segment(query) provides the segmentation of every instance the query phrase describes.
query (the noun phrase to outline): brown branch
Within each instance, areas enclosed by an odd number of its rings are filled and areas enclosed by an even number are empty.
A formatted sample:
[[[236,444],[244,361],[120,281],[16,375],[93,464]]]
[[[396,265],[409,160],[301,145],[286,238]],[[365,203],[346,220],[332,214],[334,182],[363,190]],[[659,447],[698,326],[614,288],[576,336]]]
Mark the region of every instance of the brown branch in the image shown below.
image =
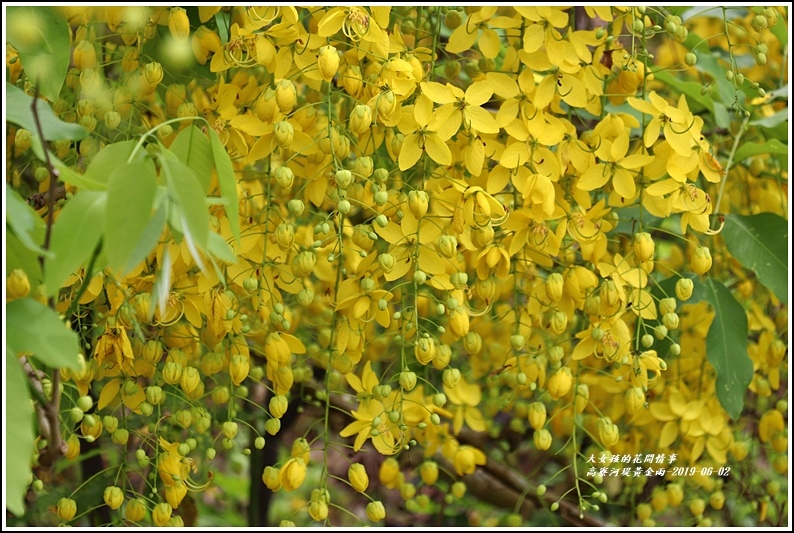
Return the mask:
[[[581,519],[578,503],[560,499],[560,494],[555,491],[549,490],[541,497],[536,494],[537,485],[532,485],[526,478],[502,463],[487,456],[486,464],[476,469],[474,473],[459,478],[466,483],[469,492],[482,501],[506,509],[516,510],[526,519],[542,505],[548,508],[554,501],[559,503],[559,517],[574,526],[597,527],[615,527],[591,513],[584,513]],[[457,437],[460,442],[475,445],[483,449],[488,449],[487,436],[464,428]],[[349,412],[357,408],[348,398],[337,394],[328,395],[334,406]],[[435,460],[449,472],[455,472],[454,467],[449,460],[437,453]],[[310,381],[305,385],[316,390],[323,388],[317,381]]]
[[[59,414],[61,397],[60,390],[60,384],[61,378],[59,369],[55,369],[52,378],[52,396],[49,402],[43,406],[49,425],[49,434],[43,436],[48,440],[48,448],[40,455],[39,462],[43,467],[50,467],[57,459],[66,453],[66,445],[61,436]],[[37,132],[42,148],[46,165],[50,173],[50,182],[46,200],[48,209],[46,229],[43,250],[49,250],[53,223],[54,223],[54,208],[58,185],[58,172],[54,168],[51,161],[38,110],[39,99],[38,87],[35,87],[31,107]],[[51,296],[48,300],[49,306],[55,311],[55,299]],[[43,271],[44,267],[44,257],[40,255],[39,260]]]
[[[52,205],[57,201],[66,197],[66,186],[61,184],[56,187],[54,191],[51,188],[47,191],[43,193],[36,193],[27,198],[28,204],[32,206],[36,211],[43,207]]]

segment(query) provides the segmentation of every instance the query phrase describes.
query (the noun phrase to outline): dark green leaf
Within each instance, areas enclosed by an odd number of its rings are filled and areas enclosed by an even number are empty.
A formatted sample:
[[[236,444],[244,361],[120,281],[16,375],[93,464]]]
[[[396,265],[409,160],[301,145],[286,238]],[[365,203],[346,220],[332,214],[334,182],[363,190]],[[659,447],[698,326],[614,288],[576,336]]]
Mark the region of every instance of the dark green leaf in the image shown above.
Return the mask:
[[[102,220],[105,208],[106,194],[101,192],[85,191],[77,194],[65,204],[52,228],[51,249],[53,256],[46,261],[45,266],[46,286],[48,295],[55,295],[69,276],[89,259],[100,239],[102,232]]]
[[[633,206],[620,208],[615,210],[618,216],[619,221],[616,227],[612,230],[611,234],[627,234],[632,235],[640,230],[639,220],[641,220],[644,226],[658,226],[663,220],[652,215],[642,206]]]
[[[44,240],[45,232],[45,227],[44,223],[37,213],[6,183],[5,187],[7,202],[6,224],[9,225],[13,233],[26,248],[34,253],[46,255],[48,253],[41,246]]]
[[[682,81],[666,72],[662,71],[654,73],[655,79],[664,83],[672,87],[687,96],[689,104],[696,103],[702,108],[713,111],[713,102],[709,96],[701,94],[702,84],[695,82]]]
[[[34,357],[53,368],[64,368],[79,369],[78,349],[78,337],[52,309],[30,298],[23,298],[8,302],[6,309],[7,335],[7,344],[11,349],[11,353],[15,356],[23,352],[32,353]]]
[[[706,341],[707,357],[716,372],[716,392],[721,405],[731,418],[736,420],[744,407],[744,396],[753,376],[753,364],[747,352],[748,334],[747,318],[743,307],[736,300],[727,288],[719,282],[708,277],[703,284],[705,287],[706,299],[713,307],[716,314],[708,333]]]
[[[170,146],[169,150],[178,157],[180,161],[188,166],[194,171],[200,182],[204,193],[208,192],[211,180],[212,170],[214,165],[212,148],[209,140],[197,127],[190,125],[179,133]]]
[[[222,43],[225,44],[229,41],[229,24],[227,20],[226,15],[223,11],[219,11],[214,17],[219,34]]]
[[[127,165],[123,162],[118,163],[108,180],[107,201],[105,220],[105,237],[103,246],[105,255],[111,268],[116,269],[125,269],[143,234],[149,221],[154,201],[156,186],[156,176],[154,164],[150,159],[142,160]]]
[[[788,155],[788,147],[776,139],[772,139],[764,143],[754,143],[752,142],[742,143],[740,147],[736,152],[734,156],[734,163],[739,163],[754,155],[765,154],[777,154]]]
[[[208,240],[209,228],[209,215],[205,201],[205,194],[203,193],[193,170],[183,164],[172,154],[165,152],[160,160],[162,164],[162,168],[167,180],[169,196],[174,201],[176,209],[172,213],[181,223],[180,231],[187,236],[201,249],[206,249]]]
[[[7,39],[18,51],[25,74],[39,89],[42,95],[53,102],[57,100],[69,66],[71,48],[69,27],[67,21],[56,9],[49,7],[12,6],[7,9],[6,16]]]
[[[761,283],[772,291],[782,303],[787,304],[789,284],[788,277],[788,224],[785,219],[774,213],[761,213],[757,215],[747,216],[732,214],[727,215],[722,235],[729,251],[742,265],[755,273]]]
[[[109,177],[117,168],[126,164],[128,159],[137,143],[134,139],[110,144],[96,154],[89,164],[82,178],[94,184],[99,184],[106,188]],[[145,151],[139,150],[136,155],[135,161],[140,161],[144,159]]]
[[[227,201],[225,208],[231,231],[237,243],[240,239],[239,210],[237,191],[237,184],[232,163],[226,151],[214,130],[210,129],[210,137],[215,165],[222,197]]]
[[[22,516],[25,512],[25,505],[24,501],[31,471],[31,459],[34,448],[33,408],[30,399],[27,382],[18,357],[14,354],[11,348],[7,345],[6,356],[6,366],[5,389],[6,399],[10,406],[13,401],[13,407],[6,409],[6,417],[4,439],[13,445],[6,446],[6,508],[18,516]]]
[[[45,140],[59,140],[63,139],[80,140],[88,136],[89,132],[79,124],[69,123],[60,120],[54,113],[48,103],[38,98],[37,109]],[[28,130],[36,136],[37,130],[32,110],[32,97],[13,85],[6,83],[6,120]]]

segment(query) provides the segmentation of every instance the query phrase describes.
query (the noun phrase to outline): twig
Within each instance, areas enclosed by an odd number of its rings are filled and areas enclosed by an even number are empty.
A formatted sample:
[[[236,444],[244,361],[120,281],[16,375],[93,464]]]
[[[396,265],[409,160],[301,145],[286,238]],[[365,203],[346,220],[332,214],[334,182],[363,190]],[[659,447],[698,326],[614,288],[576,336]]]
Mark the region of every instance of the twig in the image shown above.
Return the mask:
[[[49,425],[49,434],[45,435],[48,442],[47,450],[40,457],[40,464],[45,467],[51,466],[56,459],[64,455],[66,451],[66,445],[61,438],[59,414],[61,397],[60,390],[61,375],[59,369],[54,370],[52,380],[52,396],[49,402],[43,406]],[[45,162],[50,174],[50,182],[47,197],[47,205],[48,209],[46,229],[43,250],[49,250],[53,223],[54,223],[54,208],[58,185],[58,178],[59,174],[53,166],[51,161],[38,110],[39,99],[38,87],[35,87],[31,107],[38,136],[42,146]],[[49,306],[55,311],[55,299],[51,296],[48,300]],[[44,256],[39,257],[42,268],[44,268]]]
[[[542,499],[546,507],[559,499],[560,495],[551,490],[541,497],[537,496],[536,487],[532,487],[527,479],[500,462],[488,457],[485,465],[477,468],[474,474],[463,477],[472,494],[481,500],[506,509],[518,509],[525,518],[530,516],[532,512],[536,511]],[[613,525],[590,513],[586,513],[580,518],[581,511],[576,503],[562,499],[559,503],[559,517],[574,526],[597,527],[609,527]],[[330,394],[329,397],[334,406],[348,412],[356,409],[356,405],[346,398],[336,394]],[[458,436],[459,441],[465,443],[478,443],[483,448],[479,434],[464,428]],[[447,471],[454,472],[454,466],[445,458],[437,453],[436,459]],[[311,380],[304,385],[315,390],[320,390],[321,386],[317,381]]]
[[[733,159],[739,144],[750,118],[750,116],[746,116],[738,131],[728,158],[725,168],[725,176],[721,183],[714,209],[714,213],[720,213],[719,209],[725,186],[728,180],[730,169],[733,163]]]

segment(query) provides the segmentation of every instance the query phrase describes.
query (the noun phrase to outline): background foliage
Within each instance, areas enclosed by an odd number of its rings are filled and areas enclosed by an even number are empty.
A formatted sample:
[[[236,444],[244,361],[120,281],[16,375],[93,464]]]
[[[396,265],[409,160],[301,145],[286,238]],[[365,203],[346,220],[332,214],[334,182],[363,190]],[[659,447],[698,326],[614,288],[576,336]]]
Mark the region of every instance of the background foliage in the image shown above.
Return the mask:
[[[6,10],[6,350],[7,520],[10,525],[362,525],[780,525],[789,523],[788,490],[788,10],[783,7],[101,7],[10,7]],[[666,457],[640,476],[625,474],[636,455]],[[592,459],[615,458],[608,469]]]

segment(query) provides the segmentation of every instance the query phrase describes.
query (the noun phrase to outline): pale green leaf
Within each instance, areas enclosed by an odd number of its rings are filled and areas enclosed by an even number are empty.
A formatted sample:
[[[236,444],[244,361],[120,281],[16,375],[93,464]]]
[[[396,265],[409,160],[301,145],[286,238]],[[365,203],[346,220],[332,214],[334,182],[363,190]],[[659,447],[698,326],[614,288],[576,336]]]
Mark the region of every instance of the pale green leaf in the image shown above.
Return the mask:
[[[169,150],[178,157],[181,162],[185,164],[193,170],[201,183],[202,191],[206,193],[209,188],[214,164],[211,144],[208,138],[195,125],[190,125],[179,133],[170,146]]]
[[[48,103],[39,98],[36,104],[40,122],[45,140],[59,140],[63,139],[80,140],[88,136],[89,132],[79,124],[64,122],[57,117]],[[6,82],[6,120],[28,130],[37,137],[37,129],[32,108],[33,98],[15,86]]]
[[[102,232],[102,220],[105,208],[106,194],[101,192],[85,191],[77,194],[64,205],[52,229],[50,249],[53,255],[45,262],[45,274],[47,291],[47,295],[55,295],[69,276],[88,260],[100,239]]]
[[[107,186],[108,180],[111,174],[121,166],[125,165],[137,143],[133,140],[129,140],[110,144],[96,154],[89,164],[82,178],[94,184],[103,186]],[[144,152],[140,150],[136,154],[135,161],[140,161],[144,159]]]
[[[737,163],[741,162],[752,156],[763,154],[773,154],[788,155],[788,147],[776,139],[772,139],[763,143],[746,142],[741,144],[741,145],[734,155],[734,162]]]
[[[6,183],[5,189],[6,193],[6,223],[10,228],[11,232],[17,237],[22,245],[29,250],[37,254],[42,254],[46,255],[47,253],[41,246],[44,240],[45,231],[45,227],[44,223],[37,213]]]
[[[11,353],[16,356],[22,353],[29,353],[49,367],[79,369],[78,351],[79,351],[78,337],[52,309],[30,298],[23,298],[9,302],[6,307],[7,344],[11,349]]]
[[[206,249],[209,232],[209,215],[205,201],[205,195],[193,170],[181,163],[173,154],[165,153],[164,157],[160,159],[167,183],[169,196],[174,202],[175,208],[171,213],[173,218],[180,219],[182,223],[178,230],[184,234],[189,231],[191,239],[200,249]]]
[[[71,47],[69,26],[65,18],[53,7],[12,6],[7,8],[6,17],[7,39],[18,51],[25,74],[46,98],[53,102],[57,100],[65,79],[70,60]]]
[[[227,201],[225,208],[231,231],[237,243],[239,243],[240,235],[240,228],[238,215],[239,209],[237,193],[237,185],[233,166],[231,160],[216,133],[210,128],[210,138],[212,147],[212,151],[222,197]]]
[[[214,255],[214,256],[228,264],[234,263],[236,259],[234,251],[224,239],[218,233],[210,232],[209,236],[208,251]]]
[[[167,205],[165,201],[159,202],[155,200],[155,211],[147,223],[139,237],[137,242],[130,255],[125,268],[128,271],[132,269],[147,257],[156,246],[162,234],[167,217]]]
[[[13,233],[9,232],[6,236],[6,272],[8,273],[16,269],[20,269],[25,272],[32,286],[43,281],[42,276],[40,263],[37,254],[26,248]]]
[[[22,516],[25,512],[25,501],[31,470],[31,458],[33,453],[34,439],[33,409],[30,399],[27,380],[20,363],[10,346],[7,346],[6,357],[5,395],[9,405],[13,402],[13,408],[6,409],[6,414],[4,438],[6,442],[14,444],[6,446],[5,466],[6,508],[17,516]]]
[[[154,200],[156,187],[156,177],[154,164],[149,159],[142,161],[137,161],[127,165],[121,160],[109,177],[108,184],[105,220],[105,237],[103,247],[110,267],[114,269],[124,269],[129,267],[128,263],[140,240],[149,222]]]

